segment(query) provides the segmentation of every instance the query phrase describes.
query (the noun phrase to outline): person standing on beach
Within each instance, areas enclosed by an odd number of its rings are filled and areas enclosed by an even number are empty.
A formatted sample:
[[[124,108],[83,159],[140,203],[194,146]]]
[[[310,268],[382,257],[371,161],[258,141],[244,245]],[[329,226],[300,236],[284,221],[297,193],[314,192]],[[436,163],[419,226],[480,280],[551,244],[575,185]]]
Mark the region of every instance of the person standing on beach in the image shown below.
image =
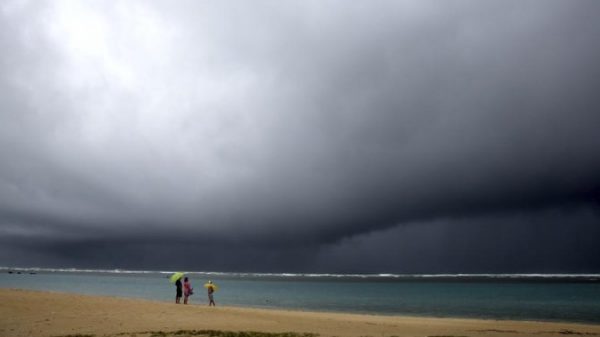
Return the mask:
[[[184,304],[188,304],[188,297],[192,295],[193,293],[193,287],[192,289],[191,284],[189,281],[188,277],[186,277],[185,276],[183,285],[184,291]]]
[[[180,277],[179,279],[177,279],[175,283],[176,289],[176,304],[179,304],[182,296],[182,285]]]
[[[215,302],[214,301],[213,295],[214,291],[214,286],[212,286],[212,281],[210,281],[208,282],[209,286],[208,285],[207,290],[209,301],[209,306],[216,306]]]

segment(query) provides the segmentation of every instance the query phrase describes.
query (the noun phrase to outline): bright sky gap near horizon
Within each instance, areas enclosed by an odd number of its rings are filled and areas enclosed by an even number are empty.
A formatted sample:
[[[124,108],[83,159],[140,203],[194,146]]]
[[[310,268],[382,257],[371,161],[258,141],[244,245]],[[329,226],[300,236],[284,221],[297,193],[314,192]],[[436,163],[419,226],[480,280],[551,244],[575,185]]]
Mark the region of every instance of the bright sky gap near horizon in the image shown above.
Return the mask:
[[[600,1],[466,1],[254,1],[5,1],[0,6],[0,266],[15,266],[261,272],[372,273],[600,273],[600,65]]]

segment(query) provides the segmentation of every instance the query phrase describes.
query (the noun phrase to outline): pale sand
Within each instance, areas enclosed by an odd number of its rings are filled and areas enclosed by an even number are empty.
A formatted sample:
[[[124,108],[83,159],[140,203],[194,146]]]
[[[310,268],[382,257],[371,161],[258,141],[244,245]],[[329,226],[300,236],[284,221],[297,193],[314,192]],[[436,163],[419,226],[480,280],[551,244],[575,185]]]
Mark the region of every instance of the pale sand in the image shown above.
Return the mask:
[[[153,335],[147,331],[160,331],[167,332],[166,336],[173,336],[169,332],[180,330],[213,330],[314,333],[324,337],[337,336],[359,337],[364,336],[378,337],[405,336],[502,336],[561,336],[569,334],[587,336],[600,336],[600,325],[514,321],[503,321],[468,319],[451,319],[416,317],[364,315],[336,313],[325,313],[231,307],[209,307],[197,304],[187,306],[155,301],[46,292],[5,289],[0,289],[0,337],[21,336],[61,336],[81,334],[91,334],[97,336],[130,336],[143,337]],[[197,303],[201,296],[194,296],[192,301]],[[179,336],[185,336],[192,333],[183,333]]]

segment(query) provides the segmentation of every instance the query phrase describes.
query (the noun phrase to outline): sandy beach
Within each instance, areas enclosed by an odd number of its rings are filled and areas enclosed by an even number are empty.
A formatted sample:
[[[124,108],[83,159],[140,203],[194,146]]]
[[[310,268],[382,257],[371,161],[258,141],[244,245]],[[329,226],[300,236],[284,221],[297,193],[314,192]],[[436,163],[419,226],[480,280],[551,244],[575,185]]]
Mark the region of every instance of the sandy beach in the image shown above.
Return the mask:
[[[210,308],[197,302],[188,306],[145,300],[9,289],[0,289],[0,336],[138,336],[199,336],[222,337],[274,337],[349,336],[353,337],[452,336],[560,336],[565,335],[600,336],[600,325],[521,321],[507,321],[366,315],[226,307]]]

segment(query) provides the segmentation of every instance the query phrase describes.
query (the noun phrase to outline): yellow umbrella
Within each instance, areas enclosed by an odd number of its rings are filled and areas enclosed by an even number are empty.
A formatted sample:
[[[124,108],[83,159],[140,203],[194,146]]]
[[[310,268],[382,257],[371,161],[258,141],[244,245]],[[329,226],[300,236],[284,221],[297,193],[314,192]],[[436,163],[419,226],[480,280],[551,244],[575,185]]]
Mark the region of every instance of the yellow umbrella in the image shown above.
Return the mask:
[[[212,291],[217,291],[219,289],[216,285],[209,281],[209,283],[204,284],[204,287],[208,289],[208,288],[212,288],[214,290]]]
[[[175,283],[178,279],[181,279],[184,275],[184,273],[180,272],[176,272],[170,277],[170,281],[171,283]]]

